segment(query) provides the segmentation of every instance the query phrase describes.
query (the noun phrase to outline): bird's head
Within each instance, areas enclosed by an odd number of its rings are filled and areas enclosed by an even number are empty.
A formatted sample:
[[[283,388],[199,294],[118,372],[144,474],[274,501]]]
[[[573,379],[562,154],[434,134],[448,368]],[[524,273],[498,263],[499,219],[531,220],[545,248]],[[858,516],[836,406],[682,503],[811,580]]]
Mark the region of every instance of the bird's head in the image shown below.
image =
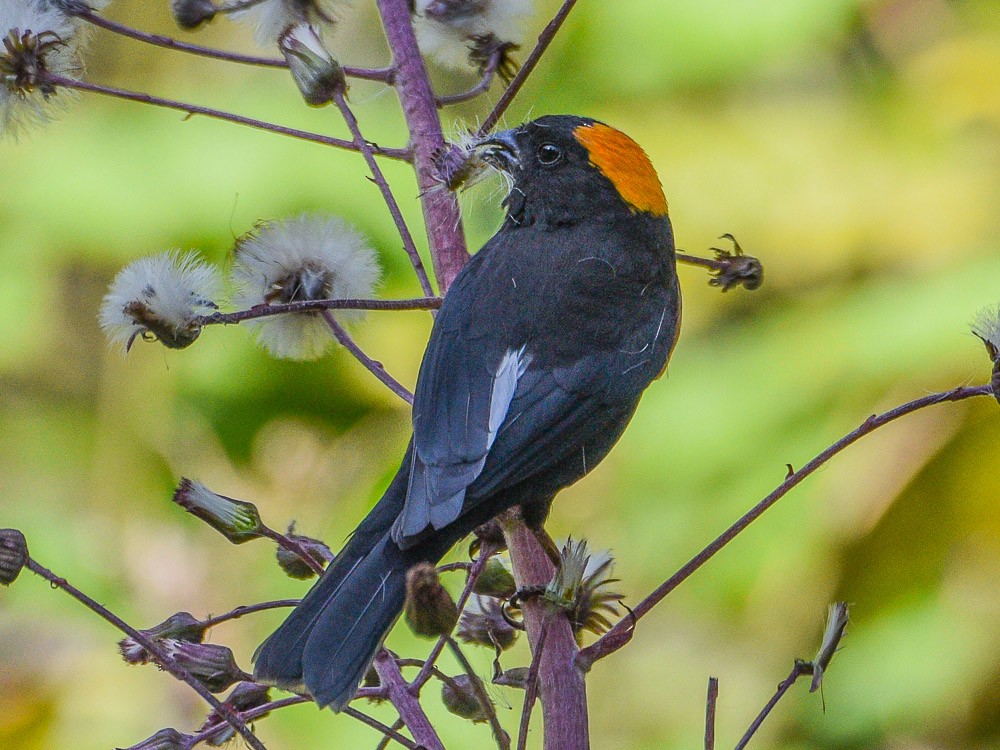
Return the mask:
[[[647,155],[634,140],[617,129],[588,118],[564,115],[542,117],[515,128],[494,133],[481,140],[476,149],[483,159],[510,177],[511,189],[506,201],[511,221],[516,224],[571,224],[584,219],[627,214],[642,214],[654,217],[667,217],[668,205],[657,175]]]

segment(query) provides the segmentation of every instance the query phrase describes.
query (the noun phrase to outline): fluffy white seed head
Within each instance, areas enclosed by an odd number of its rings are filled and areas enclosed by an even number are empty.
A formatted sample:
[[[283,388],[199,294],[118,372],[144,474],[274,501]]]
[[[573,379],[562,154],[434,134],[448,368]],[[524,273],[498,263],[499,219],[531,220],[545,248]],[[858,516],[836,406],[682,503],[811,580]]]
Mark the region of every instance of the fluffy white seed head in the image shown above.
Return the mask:
[[[980,311],[971,327],[973,333],[983,341],[989,351],[991,357],[995,359],[1000,355],[1000,305],[994,305]]]
[[[60,99],[67,95],[40,79],[44,73],[65,77],[76,77],[81,69],[79,23],[61,9],[61,4],[52,0],[0,0],[0,134],[16,138],[32,127],[47,122],[53,117]]]
[[[136,260],[117,274],[104,300],[100,314],[100,324],[112,345],[119,345],[126,353],[139,335],[147,340],[157,340],[170,348],[183,348],[194,342],[202,330],[197,318],[218,308],[213,300],[218,296],[219,284],[215,270],[197,259],[195,255],[171,251]]]
[[[272,47],[276,45],[279,38],[289,27],[304,23],[312,25],[319,29],[325,26],[331,26],[336,22],[339,6],[344,5],[343,0],[263,0],[244,9],[230,14],[234,20],[254,25],[256,42],[263,47]]]
[[[414,26],[419,46],[423,54],[430,57],[443,66],[458,70],[469,70],[471,43],[477,37],[493,36],[500,42],[519,44],[523,41],[522,23],[532,12],[533,0],[416,0]]]
[[[337,217],[304,215],[293,219],[264,223],[237,241],[232,276],[235,288],[234,303],[238,308],[247,309],[263,304],[276,304],[307,300],[371,298],[380,275],[376,254],[361,234]],[[333,339],[326,323],[319,312],[300,312],[265,317],[247,322],[256,328],[259,342],[276,358],[315,359],[328,350]],[[357,319],[361,314],[356,311],[339,311],[335,316],[342,322]]]

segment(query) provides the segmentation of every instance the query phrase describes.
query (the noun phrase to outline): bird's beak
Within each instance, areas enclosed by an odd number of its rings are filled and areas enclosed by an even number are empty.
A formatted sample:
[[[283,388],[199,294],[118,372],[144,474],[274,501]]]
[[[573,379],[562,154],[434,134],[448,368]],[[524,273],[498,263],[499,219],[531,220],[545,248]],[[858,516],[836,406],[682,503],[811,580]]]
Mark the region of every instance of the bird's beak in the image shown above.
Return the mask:
[[[520,148],[516,139],[517,129],[509,129],[493,133],[476,144],[475,150],[486,162],[503,171],[510,172],[520,165]]]

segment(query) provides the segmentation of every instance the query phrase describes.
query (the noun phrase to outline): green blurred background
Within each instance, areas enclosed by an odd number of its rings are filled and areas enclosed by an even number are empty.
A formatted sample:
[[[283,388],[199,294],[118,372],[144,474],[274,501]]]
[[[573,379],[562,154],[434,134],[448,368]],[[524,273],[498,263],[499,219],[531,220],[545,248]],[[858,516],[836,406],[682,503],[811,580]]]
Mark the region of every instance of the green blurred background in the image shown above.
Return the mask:
[[[583,0],[507,120],[556,112],[595,115],[627,131],[647,148],[666,186],[679,247],[702,254],[728,231],[766,264],[762,290],[718,293],[699,269],[684,268],[685,327],[668,376],[653,386],[620,446],[600,468],[556,503],[549,529],[614,549],[627,601],[635,602],[783,479],[786,462],[798,466],[870,414],[926,393],[988,378],[988,360],[967,326],[981,307],[1000,301],[1000,10],[990,1],[859,0]],[[203,119],[87,96],[72,103],[54,125],[19,142],[0,144],[0,525],[23,528],[35,557],[143,628],[182,608],[202,617],[250,601],[301,594],[305,586],[281,576],[264,541],[235,548],[170,504],[171,489],[182,474],[257,504],[272,526],[297,518],[300,530],[338,545],[378,496],[407,440],[407,410],[343,352],[311,364],[276,362],[257,349],[245,330],[213,328],[187,352],[140,344],[127,359],[108,351],[94,321],[106,284],[129,259],[166,248],[194,248],[222,264],[234,239],[256,221],[323,209],[345,216],[373,238],[386,268],[385,297],[419,294],[387,214],[356,156]],[[994,402],[981,400],[924,411],[854,446],[785,499],[643,621],[631,646],[595,668],[589,681],[594,747],[640,749],[700,747],[707,677],[720,677],[719,746],[732,746],[797,657],[812,657],[829,601],[853,602],[853,624],[825,683],[825,702],[796,685],[754,741],[757,748],[1000,748],[1000,415]],[[106,748],[131,744],[164,726],[193,727],[205,712],[192,692],[151,668],[128,668],[117,658],[112,628],[28,573],[0,596],[0,748]],[[90,79],[213,105],[321,132],[347,134],[333,110],[307,110],[282,72],[248,70],[124,42],[95,33],[88,58]],[[378,736],[352,720],[302,706],[259,724],[270,748],[373,747]],[[360,343],[412,387],[431,317],[413,312],[373,314],[355,330]],[[383,63],[387,58],[370,1],[356,0],[333,41],[344,63]],[[395,96],[375,85],[357,82],[351,97],[367,136],[389,146],[405,140]],[[471,247],[478,246],[499,224],[499,186],[487,183],[462,196]],[[242,665],[281,616],[270,613],[217,627],[211,639],[233,646]],[[432,694],[426,702],[449,747],[486,747],[489,730],[447,717]],[[119,0],[109,16],[173,34],[166,8]],[[416,188],[405,167],[386,166],[409,221],[419,227]],[[223,22],[196,35],[201,43],[249,48],[249,32]],[[484,116],[487,100],[444,112],[450,130]],[[521,696],[496,689],[501,719],[516,729]],[[401,627],[389,643],[408,655],[427,651]],[[458,91],[475,79],[436,72],[441,91]],[[541,1],[532,34],[556,5]],[[520,649],[505,658],[507,667],[528,662]]]

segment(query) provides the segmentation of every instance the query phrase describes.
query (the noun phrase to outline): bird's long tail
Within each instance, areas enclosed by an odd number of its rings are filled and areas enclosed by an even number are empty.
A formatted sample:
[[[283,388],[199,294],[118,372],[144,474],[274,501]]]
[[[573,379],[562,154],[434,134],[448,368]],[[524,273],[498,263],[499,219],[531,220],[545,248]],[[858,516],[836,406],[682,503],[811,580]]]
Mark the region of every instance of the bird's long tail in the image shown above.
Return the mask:
[[[260,681],[293,690],[305,690],[321,705],[340,711],[352,699],[386,634],[402,610],[405,602],[405,581],[407,568],[415,562],[414,554],[401,551],[390,537],[391,524],[401,508],[405,480],[398,477],[382,499],[357,530],[333,563],[282,625],[260,647],[255,657],[255,677]]]

